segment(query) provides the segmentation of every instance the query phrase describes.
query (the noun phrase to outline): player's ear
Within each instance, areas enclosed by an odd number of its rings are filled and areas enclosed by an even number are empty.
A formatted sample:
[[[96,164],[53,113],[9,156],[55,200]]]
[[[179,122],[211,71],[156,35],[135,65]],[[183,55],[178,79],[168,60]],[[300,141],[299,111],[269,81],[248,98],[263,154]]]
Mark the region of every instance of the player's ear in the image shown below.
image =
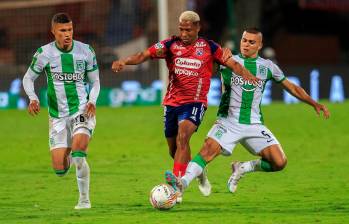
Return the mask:
[[[263,43],[261,41],[259,48],[258,46],[258,50],[261,50],[263,46]]]
[[[53,24],[51,27],[51,32],[54,36],[55,35],[54,26]]]
[[[197,26],[198,26],[197,30],[198,28],[198,32],[200,32],[201,28],[201,27],[199,22]]]

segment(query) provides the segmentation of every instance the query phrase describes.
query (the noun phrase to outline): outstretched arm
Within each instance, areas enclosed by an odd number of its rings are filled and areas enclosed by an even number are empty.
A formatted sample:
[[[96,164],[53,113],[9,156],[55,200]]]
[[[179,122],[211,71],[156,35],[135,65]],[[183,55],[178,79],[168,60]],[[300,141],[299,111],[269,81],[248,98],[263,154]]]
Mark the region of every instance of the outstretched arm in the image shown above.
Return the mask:
[[[115,72],[121,71],[125,66],[126,65],[135,65],[140,64],[147,60],[151,57],[151,55],[148,49],[147,50],[135,54],[120,60],[113,61],[112,66],[112,71]]]
[[[327,120],[330,116],[330,113],[326,106],[318,103],[309,96],[302,87],[298,86],[286,79],[285,80],[281,82],[282,87],[288,91],[291,94],[300,100],[312,106],[318,115],[320,115],[321,111],[323,111],[323,115]]]
[[[225,62],[225,66],[226,66],[231,69],[232,69],[233,72],[241,76],[246,80],[248,80],[255,84],[259,81],[259,79],[253,75],[244,67],[236,61],[231,57]]]

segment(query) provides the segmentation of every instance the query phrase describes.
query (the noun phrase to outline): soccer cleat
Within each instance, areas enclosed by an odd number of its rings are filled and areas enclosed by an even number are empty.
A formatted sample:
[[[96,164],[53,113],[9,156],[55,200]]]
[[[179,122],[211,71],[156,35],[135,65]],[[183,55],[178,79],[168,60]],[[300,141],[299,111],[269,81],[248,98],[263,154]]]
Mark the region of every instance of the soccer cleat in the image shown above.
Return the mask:
[[[182,200],[183,194],[183,185],[180,178],[178,178],[170,171],[166,171],[165,174],[165,178],[167,183],[171,186],[172,186],[176,193],[176,201],[177,203],[181,203],[183,199]]]
[[[79,200],[78,204],[73,208],[77,210],[84,209],[89,209],[91,208],[91,204],[89,200]]]
[[[231,164],[232,170],[232,174],[229,179],[228,182],[228,188],[230,192],[234,193],[236,191],[238,182],[243,176],[243,173],[241,169],[240,168],[241,163],[239,162],[234,162]]]
[[[198,176],[197,179],[199,183],[198,187],[199,187],[200,192],[205,196],[207,197],[208,196],[211,194],[211,188],[212,188],[210,183],[207,177],[207,169],[205,168],[201,174],[201,175]]]
[[[183,200],[183,196],[182,193],[178,192],[176,192],[177,196],[176,194],[176,202],[177,204],[181,204]]]

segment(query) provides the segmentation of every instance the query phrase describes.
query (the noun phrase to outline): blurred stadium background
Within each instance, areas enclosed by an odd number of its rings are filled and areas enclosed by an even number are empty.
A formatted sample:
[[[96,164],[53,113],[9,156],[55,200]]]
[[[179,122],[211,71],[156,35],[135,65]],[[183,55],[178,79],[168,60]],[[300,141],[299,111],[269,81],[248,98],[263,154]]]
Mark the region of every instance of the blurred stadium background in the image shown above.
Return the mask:
[[[251,224],[300,223],[349,223],[349,190],[347,145],[349,92],[349,0],[0,0],[0,209],[0,223],[12,224],[25,223],[94,223],[98,224],[115,223],[178,223],[182,224],[203,223],[247,223]],[[232,157],[221,157],[209,166],[209,177],[214,189],[211,198],[202,197],[195,185],[187,190],[184,205],[179,205],[169,212],[158,212],[149,205],[148,193],[153,186],[163,181],[163,171],[172,167],[172,161],[168,155],[166,141],[162,134],[161,87],[159,61],[154,60],[139,66],[129,66],[127,71],[117,74],[110,72],[111,62],[119,57],[137,52],[158,41],[160,21],[168,24],[168,36],[177,34],[178,14],[187,9],[198,11],[202,21],[202,35],[237,51],[242,30],[248,26],[258,26],[264,32],[264,47],[260,54],[277,62],[289,78],[301,85],[316,99],[321,99],[330,109],[332,116],[330,120],[316,119],[313,109],[303,104],[286,105],[282,103],[298,103],[295,99],[284,93],[274,83],[267,86],[263,103],[272,105],[263,107],[269,128],[276,134],[288,157],[288,166],[284,171],[271,174],[256,173],[244,179],[237,194],[231,195],[226,188],[226,182],[231,173],[229,164],[233,160],[251,160],[251,155],[239,146]],[[13,108],[25,108],[28,102],[21,84],[21,80],[37,48],[53,40],[50,30],[50,19],[56,12],[69,12],[74,21],[75,39],[91,44],[96,51],[99,64],[102,87],[98,104],[106,106],[98,107],[97,128],[91,143],[88,160],[91,168],[91,197],[93,209],[86,211],[73,211],[77,193],[75,173],[73,168],[64,178],[57,178],[52,171],[47,141],[47,110],[43,109],[35,120],[24,111]],[[208,109],[200,129],[191,139],[192,155],[198,152],[208,131],[215,120],[216,106]],[[210,105],[218,104],[220,96],[220,85],[217,75],[214,75],[209,98]],[[44,104],[46,79],[44,74],[35,81],[36,90]],[[154,105],[158,106],[120,107],[124,105]],[[167,3],[168,10],[161,8],[159,3]],[[159,20],[159,15],[168,15]]]
[[[259,27],[264,34],[264,46],[261,55],[276,61],[290,78],[311,93],[314,99],[328,99],[334,102],[343,102],[348,95],[349,77],[348,71],[349,53],[349,1],[334,0],[223,0],[59,0],[0,0],[0,108],[25,108],[28,103],[21,86],[21,80],[37,48],[53,40],[50,30],[50,20],[53,14],[64,11],[69,13],[73,19],[75,39],[88,43],[95,48],[101,73],[102,87],[98,105],[120,106],[127,104],[160,104],[162,84],[160,80],[158,60],[150,61],[139,66],[130,67],[120,75],[113,74],[110,69],[113,60],[142,50],[159,40],[159,20],[168,23],[168,36],[177,34],[177,23],[179,14],[185,10],[193,10],[198,12],[202,21],[201,35],[231,48],[237,53],[239,39],[244,28],[250,26]],[[293,98],[270,85],[267,88],[263,103],[267,104],[275,100],[282,100],[288,103],[298,102]],[[210,104],[217,104],[220,96],[220,80],[214,79],[209,98]],[[36,82],[36,91],[40,92],[41,100],[45,97],[46,78],[43,74]],[[168,10],[159,7],[159,2],[167,2]],[[159,19],[158,14],[166,10],[166,18]]]

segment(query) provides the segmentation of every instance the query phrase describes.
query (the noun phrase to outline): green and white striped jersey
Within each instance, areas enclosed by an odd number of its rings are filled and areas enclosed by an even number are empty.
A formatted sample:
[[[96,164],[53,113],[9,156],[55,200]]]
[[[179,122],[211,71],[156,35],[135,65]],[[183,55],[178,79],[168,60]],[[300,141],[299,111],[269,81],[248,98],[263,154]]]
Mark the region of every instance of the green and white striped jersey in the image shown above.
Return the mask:
[[[56,46],[56,42],[52,42],[39,48],[33,57],[33,60],[27,73],[35,73],[39,75],[44,71],[47,77],[47,92],[49,111],[51,117],[59,118],[68,116],[84,109],[88,100],[89,94],[87,90],[86,83],[91,74],[97,77],[99,83],[99,77],[98,67],[94,50],[88,45],[74,40],[72,48],[70,51],[63,51]]]
[[[270,79],[278,83],[282,82],[286,78],[285,76],[278,66],[271,61],[258,56],[255,58],[245,58],[241,55],[234,55],[233,58],[251,72],[252,74],[260,79],[257,85],[253,85],[251,82],[244,80],[241,76],[237,75],[228,68],[221,66],[221,76],[224,88],[224,92],[222,95],[218,113],[218,117],[227,117],[232,119],[236,122],[243,124],[250,124],[263,123],[263,117],[261,109],[261,105],[262,95],[266,84]]]

